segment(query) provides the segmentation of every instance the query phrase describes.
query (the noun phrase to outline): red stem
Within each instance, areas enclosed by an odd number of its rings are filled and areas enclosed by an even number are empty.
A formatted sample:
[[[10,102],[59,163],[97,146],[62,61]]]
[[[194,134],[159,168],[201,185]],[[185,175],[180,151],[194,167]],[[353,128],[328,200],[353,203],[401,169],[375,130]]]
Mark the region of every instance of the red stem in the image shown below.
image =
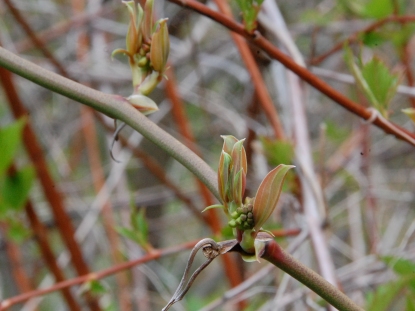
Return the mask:
[[[41,148],[33,129],[28,119],[23,131],[23,142],[29,156],[34,166],[45,196],[50,206],[53,216],[63,240],[67,247],[71,255],[72,262],[78,274],[81,275],[89,273],[88,267],[84,259],[80,248],[74,237],[74,230],[72,222],[65,209],[62,197],[49,172],[48,167]],[[0,67],[0,83],[3,87],[11,110],[16,119],[23,117],[28,118],[29,113],[24,106],[19,97],[17,91],[13,82],[11,73],[2,67]],[[91,310],[100,310],[97,300],[90,298],[88,301]]]
[[[259,47],[263,49],[268,55],[282,64],[288,69],[292,71],[309,84],[354,114],[366,120],[371,119],[372,112],[361,105],[351,100],[322,80],[305,68],[299,65],[292,59],[277,48],[266,39],[257,31],[252,34],[246,32],[243,26],[224,15],[211,9],[202,3],[191,0],[169,0],[169,1],[191,9],[214,20],[249,40]],[[377,117],[372,123],[387,133],[394,135],[397,138],[406,141],[411,144],[413,144],[411,140],[406,138],[405,134],[415,140],[415,135],[400,127],[386,120]]]
[[[275,241],[271,240],[266,243],[265,248],[261,257],[273,264],[296,279],[319,295],[334,307],[341,311],[363,311],[363,309],[358,306],[334,286],[308,267],[305,266],[292,256],[284,251]]]
[[[4,300],[0,304],[0,311],[6,310],[12,306],[25,301],[31,298],[36,297],[50,293],[79,284],[94,280],[98,280],[116,273],[150,261],[194,247],[198,241],[192,241],[183,244],[159,250],[156,250],[138,259],[113,266],[109,268],[96,272],[89,273],[63,282],[58,283],[48,288],[35,290]]]
[[[401,23],[414,22],[415,20],[415,15],[408,15],[406,16],[390,16],[384,19],[378,21],[359,31],[358,31],[351,35],[346,39],[338,43],[328,51],[317,57],[316,57],[309,61],[309,65],[317,65],[323,61],[328,57],[333,54],[342,49],[345,43],[351,44],[355,42],[359,39],[359,35],[365,33],[369,33],[389,22],[397,22]]]

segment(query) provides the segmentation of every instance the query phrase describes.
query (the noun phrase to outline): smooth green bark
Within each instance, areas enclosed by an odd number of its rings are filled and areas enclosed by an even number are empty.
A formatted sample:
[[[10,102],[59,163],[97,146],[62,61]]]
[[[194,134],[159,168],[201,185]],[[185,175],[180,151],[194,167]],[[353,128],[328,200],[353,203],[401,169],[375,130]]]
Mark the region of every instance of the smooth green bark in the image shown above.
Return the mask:
[[[216,173],[197,155],[169,134],[163,130],[134,108],[123,97],[105,94],[70,80],[30,62],[0,47],[0,66],[5,68],[14,73],[27,79],[52,91],[72,99],[80,103],[91,107],[113,118],[124,122],[164,150],[198,177],[209,189],[214,194],[216,198],[220,199],[217,188],[217,180]]]

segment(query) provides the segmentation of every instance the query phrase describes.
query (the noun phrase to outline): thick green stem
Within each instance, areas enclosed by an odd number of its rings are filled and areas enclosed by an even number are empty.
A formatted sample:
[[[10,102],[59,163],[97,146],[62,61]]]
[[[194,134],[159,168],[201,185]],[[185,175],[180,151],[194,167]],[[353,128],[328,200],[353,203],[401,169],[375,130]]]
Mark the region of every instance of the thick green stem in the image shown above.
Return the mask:
[[[365,311],[356,304],[338,289],[312,270],[304,265],[282,249],[275,241],[271,240],[265,244],[266,246],[263,253],[259,256],[270,262],[296,279],[319,295],[329,303],[340,311]]]
[[[209,189],[214,194],[216,198],[220,199],[217,188],[217,179],[216,174],[204,161],[188,148],[148,119],[129,104],[127,100],[120,96],[116,96],[102,93],[63,77],[40,67],[15,55],[0,46],[0,66],[35,83],[55,92],[91,107],[113,118],[123,121],[151,141],[167,152],[178,161],[197,176]]]

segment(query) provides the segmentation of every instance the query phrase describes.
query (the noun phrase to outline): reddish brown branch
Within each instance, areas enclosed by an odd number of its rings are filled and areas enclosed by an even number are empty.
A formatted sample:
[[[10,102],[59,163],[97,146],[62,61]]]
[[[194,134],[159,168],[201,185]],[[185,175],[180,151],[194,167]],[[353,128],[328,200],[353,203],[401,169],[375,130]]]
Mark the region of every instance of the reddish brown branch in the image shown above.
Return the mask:
[[[62,197],[50,174],[41,148],[38,142],[33,129],[28,119],[23,131],[23,142],[29,156],[35,168],[37,176],[43,189],[44,194],[48,202],[59,231],[65,244],[68,249],[71,256],[71,260],[78,274],[81,275],[89,273],[88,267],[84,259],[80,248],[74,237],[74,229],[70,218],[66,213]],[[12,111],[15,118],[28,117],[28,112],[21,101],[14,84],[12,80],[12,76],[10,72],[0,66],[0,82],[4,89],[9,106]],[[96,300],[90,298],[89,303],[91,310],[100,310]]]
[[[95,13],[83,12],[72,17],[68,20],[63,21],[56,24],[47,29],[39,31],[36,31],[36,35],[42,43],[46,43],[58,38],[69,31],[72,31],[86,24],[96,17],[104,15],[108,13],[112,8],[107,6],[102,8]],[[34,47],[35,45],[32,39],[29,37],[15,43],[16,52],[21,53],[30,49]]]
[[[351,44],[358,41],[360,35],[365,33],[369,33],[384,25],[389,22],[397,22],[401,23],[414,22],[415,20],[415,16],[409,15],[405,16],[391,16],[376,22],[361,30],[356,32],[351,35],[346,39],[338,43],[329,50],[321,55],[310,60],[309,65],[316,65],[322,62],[328,57],[333,54],[341,50],[346,43]]]
[[[105,177],[99,152],[98,135],[95,125],[93,114],[94,110],[89,107],[83,106],[80,111],[82,126],[82,131],[84,136],[94,189],[97,194],[105,185]],[[103,204],[101,212],[102,216],[102,221],[105,232],[108,238],[108,242],[112,263],[117,264],[123,262],[120,246],[120,242],[119,237],[115,230],[116,223],[115,223],[113,210],[110,200],[106,200]],[[115,279],[118,287],[118,299],[120,311],[132,311],[132,306],[128,291],[129,285],[128,275],[123,273],[116,275]],[[79,35],[76,48],[76,56],[79,63],[84,64],[90,48],[90,39],[89,35],[86,31],[82,31]],[[85,0],[71,0],[74,15],[81,14],[85,9]]]
[[[371,119],[372,112],[359,104],[351,100],[339,92],[305,68],[299,65],[292,59],[277,48],[272,44],[258,32],[251,34],[245,31],[243,25],[235,22],[226,16],[209,8],[204,4],[191,0],[169,0],[169,1],[191,9],[216,21],[229,29],[251,41],[266,52],[270,57],[278,61],[305,81],[340,105],[354,114],[366,120]],[[415,135],[400,127],[382,118],[376,117],[373,124],[380,128],[385,132],[393,135],[397,138],[414,145],[411,140],[415,139]]]
[[[65,277],[62,271],[58,265],[52,250],[49,244],[48,237],[48,233],[46,228],[40,221],[30,200],[25,205],[25,211],[30,223],[31,227],[33,231],[41,253],[42,254],[42,258],[45,262],[48,268],[52,273],[57,283],[65,281]],[[69,289],[63,288],[61,291],[64,298],[70,310],[74,311],[81,310],[78,304]]]
[[[242,38],[233,32],[230,33],[238,49],[250,75],[260,104],[274,131],[275,137],[280,140],[284,140],[285,134],[277,111],[273,103],[259,68],[246,41]],[[229,4],[225,1],[219,0],[215,0],[215,2],[221,12],[229,18],[233,19],[232,13]]]
[[[305,266],[292,256],[286,252],[274,241],[270,239],[266,244],[261,257],[270,262],[296,279],[305,285],[323,298],[333,306],[339,310],[358,311],[363,311],[363,309],[358,306],[334,286],[328,282],[314,271]]]
[[[65,69],[61,64],[59,60],[57,60],[53,54],[46,48],[44,42],[39,38],[26,21],[26,20],[14,6],[10,0],[4,0],[4,1],[12,14],[23,29],[37,48],[39,48],[42,52],[50,61],[57,69],[59,73],[67,77],[69,77]]]
[[[0,222],[0,233],[4,234],[4,248],[10,264],[9,269],[19,292],[24,293],[33,290],[33,285],[24,267],[24,257],[19,247],[16,242],[11,239],[7,238],[7,232],[9,229],[8,223],[2,220]],[[35,311],[38,311],[37,307]]]
[[[185,143],[187,143],[188,147],[197,154],[200,155],[200,152],[196,146],[194,137],[190,127],[189,121],[186,115],[181,98],[177,90],[173,68],[172,68],[167,72],[168,78],[166,82],[166,93],[172,104],[172,108],[173,116],[181,134],[185,139]],[[242,282],[242,276],[236,265],[235,259],[226,254],[222,257],[224,264],[225,272],[232,287],[236,286]],[[206,220],[213,233],[216,235],[221,235],[221,226],[218,214],[216,210],[213,209],[206,212],[207,214]],[[197,180],[199,190],[204,200],[205,206],[209,206],[214,204],[214,201],[207,187],[198,179]]]
[[[31,298],[40,296],[87,282],[101,279],[119,272],[150,261],[169,255],[194,247],[198,241],[193,241],[160,250],[156,250],[138,259],[113,266],[109,268],[96,272],[89,273],[63,282],[58,283],[48,288],[36,290],[26,293],[4,300],[0,304],[0,311],[6,310],[12,306],[25,301]]]

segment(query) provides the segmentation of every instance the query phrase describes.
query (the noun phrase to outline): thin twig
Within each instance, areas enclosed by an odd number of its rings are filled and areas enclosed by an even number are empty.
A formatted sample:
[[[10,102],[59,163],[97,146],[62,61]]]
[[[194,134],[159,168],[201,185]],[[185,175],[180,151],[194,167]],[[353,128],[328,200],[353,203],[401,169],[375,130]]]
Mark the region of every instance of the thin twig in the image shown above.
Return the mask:
[[[336,308],[341,311],[363,311],[363,309],[357,305],[349,298],[340,291],[338,289],[312,270],[302,264],[296,259],[281,248],[275,241],[272,240],[267,242],[264,252],[261,257],[272,263],[311,289]]]
[[[280,120],[279,115],[275,107],[258,66],[252,53],[246,41],[235,33],[231,31],[231,36],[236,45],[250,75],[260,104],[266,115],[273,129],[275,137],[279,140],[285,140],[285,135],[284,130]],[[230,19],[234,19],[229,5],[227,1],[215,0],[215,2],[221,12]]]
[[[219,200],[220,198],[217,189],[217,182],[216,173],[202,160],[189,149],[179,142],[173,137],[152,122],[129,104],[128,101],[120,96],[105,94],[82,85],[49,71],[19,57],[1,47],[0,48],[0,66],[53,91],[93,108],[109,116],[109,117],[123,121],[164,150],[196,175],[209,189]]]
[[[369,33],[384,25],[389,22],[396,22],[400,23],[415,22],[415,15],[398,16],[394,15],[395,16],[390,16],[383,19],[377,21],[363,29],[351,35],[346,39],[338,43],[329,50],[321,55],[314,58],[309,61],[309,65],[316,65],[322,62],[328,57],[333,54],[341,50],[346,43],[351,44],[355,42],[359,39],[359,34]]]
[[[23,133],[23,142],[36,171],[37,176],[39,180],[46,198],[48,202],[55,221],[58,225],[58,229],[62,237],[64,242],[70,253],[72,262],[78,274],[81,275],[89,273],[89,269],[84,258],[79,245],[74,238],[74,229],[71,220],[65,210],[63,199],[54,182],[50,173],[44,157],[42,149],[39,144],[32,126],[27,121]],[[16,119],[23,117],[28,117],[28,112],[21,101],[12,79],[12,74],[8,71],[0,67],[0,81],[5,91],[9,105]],[[91,310],[100,310],[99,306],[96,300],[92,299],[88,299]]]
[[[216,21],[231,30],[239,34],[249,40],[256,45],[261,48],[272,58],[278,61],[309,84],[354,114],[366,120],[370,118],[371,113],[361,105],[351,100],[347,97],[316,76],[304,67],[295,63],[292,59],[277,48],[272,44],[257,31],[252,34],[246,32],[243,26],[224,15],[211,9],[202,3],[192,0],[168,0],[181,6],[189,8]],[[391,127],[391,122],[377,118],[373,124],[380,128],[385,132],[393,135],[397,138],[408,142],[413,145],[415,145],[402,135],[403,132],[415,138],[413,134],[404,129],[397,126]],[[398,127],[400,131],[396,131]]]
[[[33,297],[44,295],[49,293],[76,285],[82,284],[89,281],[98,280],[122,271],[147,262],[191,248],[198,242],[196,241],[193,241],[154,251],[138,259],[112,266],[109,268],[70,279],[63,282],[59,282],[48,288],[35,290],[4,300],[0,303],[0,311],[6,310],[12,306],[25,301]]]

